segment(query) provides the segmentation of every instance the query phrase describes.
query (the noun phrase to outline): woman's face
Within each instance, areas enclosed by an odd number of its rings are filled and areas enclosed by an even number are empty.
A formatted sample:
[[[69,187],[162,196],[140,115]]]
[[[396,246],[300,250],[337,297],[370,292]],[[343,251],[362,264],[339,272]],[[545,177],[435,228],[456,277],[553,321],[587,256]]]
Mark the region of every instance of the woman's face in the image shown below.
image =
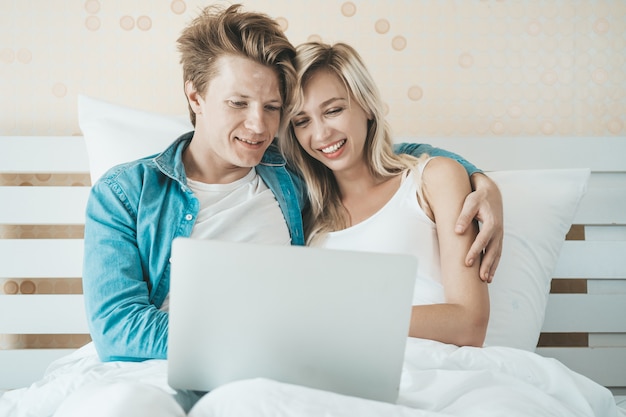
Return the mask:
[[[350,95],[345,86],[338,76],[328,71],[318,70],[309,79],[304,87],[304,101],[302,109],[291,121],[297,140],[306,152],[336,173],[360,167],[364,164],[363,152],[367,133],[368,115],[356,102]]]

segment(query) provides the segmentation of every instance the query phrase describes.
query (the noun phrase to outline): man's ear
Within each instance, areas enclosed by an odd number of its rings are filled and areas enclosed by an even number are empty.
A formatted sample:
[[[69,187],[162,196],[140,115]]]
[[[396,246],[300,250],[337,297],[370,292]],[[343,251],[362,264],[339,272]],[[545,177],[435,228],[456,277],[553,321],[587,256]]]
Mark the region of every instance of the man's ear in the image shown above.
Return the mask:
[[[196,89],[192,81],[188,79],[185,83],[185,93],[187,97],[189,105],[193,111],[197,114],[201,113],[201,105],[200,101],[202,98]]]

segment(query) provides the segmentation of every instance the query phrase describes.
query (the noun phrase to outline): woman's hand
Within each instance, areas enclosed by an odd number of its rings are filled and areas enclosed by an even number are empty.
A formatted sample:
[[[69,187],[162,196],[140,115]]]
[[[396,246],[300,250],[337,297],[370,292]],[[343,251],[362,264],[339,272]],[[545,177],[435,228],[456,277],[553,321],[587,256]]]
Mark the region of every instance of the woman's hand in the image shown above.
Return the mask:
[[[503,237],[503,210],[502,197],[500,191],[495,183],[483,173],[476,173],[471,176],[471,180],[474,191],[466,197],[461,213],[458,218],[455,231],[460,234],[465,233],[471,223],[475,219],[481,222],[480,230],[465,259],[466,265],[471,266],[478,258],[481,263],[480,270],[480,276],[483,281],[491,282],[493,278],[501,257]]]

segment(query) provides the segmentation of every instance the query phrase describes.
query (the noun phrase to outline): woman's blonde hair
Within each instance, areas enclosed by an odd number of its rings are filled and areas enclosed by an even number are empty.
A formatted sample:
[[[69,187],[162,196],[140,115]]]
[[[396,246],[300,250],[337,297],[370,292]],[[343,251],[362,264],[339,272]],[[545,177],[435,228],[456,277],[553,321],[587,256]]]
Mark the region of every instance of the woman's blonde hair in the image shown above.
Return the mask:
[[[280,84],[280,93],[284,104],[281,110],[281,121],[287,122],[284,111],[291,101],[296,83],[296,75],[293,63],[295,56],[295,49],[285,35],[276,21],[262,13],[241,11],[241,4],[234,4],[225,9],[217,5],[208,6],[184,29],[177,41],[183,72],[183,82],[190,81],[203,98],[209,83],[219,70],[215,62],[222,56],[227,55],[242,56],[273,69],[277,73]],[[195,126],[195,114],[189,105],[190,122]]]
[[[390,128],[384,116],[384,107],[378,88],[360,56],[355,49],[343,42],[330,45],[318,42],[308,42],[297,47],[296,66],[298,81],[295,92],[293,105],[286,114],[290,120],[300,112],[303,104],[303,91],[309,79],[318,71],[326,71],[337,76],[344,84],[352,100],[362,108],[369,117],[364,150],[364,158],[373,177],[379,179],[388,178],[414,166],[418,160],[412,156],[395,154]],[[310,202],[310,206],[305,215],[305,230],[308,243],[330,231],[345,229],[348,225],[348,214],[341,202],[341,194],[332,171],[323,164],[309,155],[300,145],[296,137],[292,124],[288,123],[279,137],[282,151],[301,173],[307,185]]]

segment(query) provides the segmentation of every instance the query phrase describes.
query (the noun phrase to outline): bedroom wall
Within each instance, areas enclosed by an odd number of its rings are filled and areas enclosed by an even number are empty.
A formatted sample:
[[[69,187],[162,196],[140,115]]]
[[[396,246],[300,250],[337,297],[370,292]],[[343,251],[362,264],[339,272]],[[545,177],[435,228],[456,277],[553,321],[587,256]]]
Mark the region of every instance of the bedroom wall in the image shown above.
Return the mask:
[[[438,136],[532,136],[569,135],[626,137],[626,0],[323,0],[300,2],[285,0],[243,0],[247,9],[263,11],[276,18],[295,44],[311,39],[349,42],[360,51],[379,84],[387,106],[389,119],[397,136],[433,137]],[[77,94],[85,94],[119,104],[167,114],[186,114],[186,109],[175,42],[180,31],[208,0],[0,0],[0,135],[80,135],[77,119]],[[0,281],[0,294],[81,293],[80,278],[32,280],[18,278]],[[0,238],[81,238],[82,227],[48,227],[44,225],[0,225]],[[0,348],[80,346],[88,336],[22,335],[0,335]],[[1,186],[89,184],[89,175],[0,175]],[[571,238],[584,239],[575,227]]]
[[[263,11],[276,18],[295,44],[311,39],[349,42],[362,53],[381,88],[388,108],[388,115],[397,135],[432,136],[467,135],[492,136],[531,135],[626,135],[626,2],[622,0],[351,0],[324,0],[301,2],[285,0],[243,0],[247,9]],[[168,114],[186,113],[175,41],[182,27],[209,1],[189,0],[38,0],[34,1],[4,0],[0,1],[0,135],[78,135],[76,96],[82,93],[121,104]]]

